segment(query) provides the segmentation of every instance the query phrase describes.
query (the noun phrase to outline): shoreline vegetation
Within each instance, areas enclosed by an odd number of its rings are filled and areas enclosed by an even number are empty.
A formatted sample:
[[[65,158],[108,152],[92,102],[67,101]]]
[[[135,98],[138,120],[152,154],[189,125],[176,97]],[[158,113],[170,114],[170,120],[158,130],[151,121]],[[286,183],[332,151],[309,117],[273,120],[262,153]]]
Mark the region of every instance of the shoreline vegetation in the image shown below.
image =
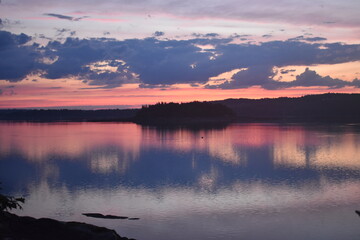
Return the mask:
[[[83,110],[70,110],[66,109],[52,110],[38,110],[12,109],[0,110],[0,121],[56,122],[132,122],[143,125],[169,126],[188,125],[210,125],[227,124],[235,122],[270,122],[291,123],[295,122],[326,123],[360,123],[360,110],[357,106],[360,101],[360,94],[352,94],[326,93],[328,94],[310,95],[293,98],[286,97],[257,99],[229,99],[217,101],[205,102],[175,103],[158,103],[154,105],[148,105],[144,106],[140,109],[131,109]]]

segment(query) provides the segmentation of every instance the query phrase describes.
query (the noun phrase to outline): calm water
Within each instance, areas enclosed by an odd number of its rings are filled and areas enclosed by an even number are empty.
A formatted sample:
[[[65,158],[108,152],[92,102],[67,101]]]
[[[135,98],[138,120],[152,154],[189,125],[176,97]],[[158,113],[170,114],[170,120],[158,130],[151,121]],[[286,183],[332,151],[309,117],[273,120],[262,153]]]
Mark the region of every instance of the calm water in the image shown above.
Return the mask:
[[[18,214],[39,217],[49,217],[61,220],[87,222],[114,229],[121,235],[141,240],[214,239],[295,239],[317,240],[360,239],[360,219],[353,210],[360,209],[360,127],[355,125],[321,126],[254,124],[235,124],[222,129],[192,130],[183,129],[169,130],[142,127],[134,124],[92,123],[0,123],[0,179],[5,193],[27,198],[22,211],[14,211]],[[98,219],[83,216],[84,211],[141,218],[137,221]]]

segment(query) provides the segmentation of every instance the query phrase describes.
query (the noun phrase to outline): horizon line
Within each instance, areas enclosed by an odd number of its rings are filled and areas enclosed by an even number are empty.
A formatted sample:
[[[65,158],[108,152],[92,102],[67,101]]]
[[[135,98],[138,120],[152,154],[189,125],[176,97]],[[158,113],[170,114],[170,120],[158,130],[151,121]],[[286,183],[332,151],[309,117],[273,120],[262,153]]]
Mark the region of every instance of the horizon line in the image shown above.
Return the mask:
[[[24,107],[16,108],[0,108],[0,110],[81,110],[85,111],[104,110],[132,110],[141,109],[142,106],[149,105],[154,105],[163,101],[158,102],[154,104],[152,104],[131,105],[85,105],[67,106],[63,106],[41,107],[28,107],[22,108]],[[251,100],[277,99],[286,98],[293,99],[300,98],[308,96],[333,95],[360,95],[360,93],[345,93],[327,92],[329,93],[311,94],[307,94],[300,96],[292,97],[284,96],[276,97],[254,98],[229,98],[216,100],[206,101],[197,101],[197,100],[185,102],[174,102],[176,101],[164,102],[165,103],[179,103],[204,102],[213,102],[231,100],[238,100],[242,99]]]

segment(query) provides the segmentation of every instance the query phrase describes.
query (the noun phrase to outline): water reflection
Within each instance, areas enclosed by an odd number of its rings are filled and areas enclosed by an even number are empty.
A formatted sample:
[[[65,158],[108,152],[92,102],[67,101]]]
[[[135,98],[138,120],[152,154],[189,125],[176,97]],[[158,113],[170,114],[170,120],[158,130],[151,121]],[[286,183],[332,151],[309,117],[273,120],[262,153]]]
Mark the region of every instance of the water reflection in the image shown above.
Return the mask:
[[[74,160],[85,155],[90,151],[97,149],[102,150],[106,152],[112,148],[116,150],[122,150],[125,158],[136,158],[139,151],[141,139],[141,128],[134,124],[125,124],[120,125],[108,124],[65,123],[61,124],[57,123],[52,124],[38,123],[20,123],[16,124],[8,123],[0,123],[0,155],[8,154],[16,152],[20,154],[30,161],[39,162],[49,161],[51,157],[57,155],[65,157],[69,160]]]
[[[360,234],[354,210],[360,201],[360,134],[356,126],[319,126],[256,124],[238,124],[216,129],[159,129],[132,124],[94,123],[35,124],[31,123],[0,123],[0,178],[7,192],[16,195],[26,194],[27,201],[21,214],[39,217],[51,217],[63,220],[78,220],[114,228],[124,235],[141,239],[183,239],[186,234],[194,239],[238,239],[240,235],[247,239],[290,239],[304,239],[306,231],[316,237],[309,239],[352,239]],[[85,218],[81,212],[95,212],[107,214],[122,215],[142,218],[139,222],[118,222]]]

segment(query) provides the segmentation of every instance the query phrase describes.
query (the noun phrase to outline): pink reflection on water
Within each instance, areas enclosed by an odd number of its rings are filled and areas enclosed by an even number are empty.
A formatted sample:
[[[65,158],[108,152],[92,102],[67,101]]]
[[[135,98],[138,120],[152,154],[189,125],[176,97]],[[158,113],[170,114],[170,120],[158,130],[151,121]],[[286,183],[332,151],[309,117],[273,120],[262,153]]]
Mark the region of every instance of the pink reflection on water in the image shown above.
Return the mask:
[[[125,170],[129,162],[138,158],[141,138],[141,128],[134,124],[75,123],[0,123],[0,153],[5,155],[14,152],[23,156],[29,161],[42,163],[48,161],[52,156],[57,155],[63,156],[70,161],[86,154],[92,149],[106,149],[110,146],[119,146],[123,149],[121,157],[110,150],[105,150],[97,154],[90,156],[90,166],[96,172],[105,172],[114,168]]]
[[[330,132],[313,127],[307,127],[299,125],[289,126],[284,126],[272,124],[235,124],[223,129],[213,129],[193,131],[188,129],[164,130],[159,130],[155,128],[145,127],[130,123],[49,123],[0,123],[0,154],[7,154],[15,152],[24,156],[27,160],[35,162],[46,162],[54,155],[63,155],[69,160],[78,158],[93,149],[101,149],[90,157],[90,168],[95,172],[104,173],[114,170],[125,171],[130,163],[139,158],[141,149],[167,149],[177,152],[202,152],[208,154],[212,157],[224,162],[236,165],[247,165],[249,149],[256,149],[267,148],[275,166],[302,167],[360,167],[360,134],[355,134],[345,128],[341,131]],[[121,149],[121,154],[117,151],[111,148]]]
[[[270,239],[305,239],[305,234],[327,236],[330,232],[335,239],[350,239],[360,231],[356,221],[357,217],[353,211],[360,201],[359,175],[353,173],[360,169],[360,134],[348,127],[338,127],[334,129],[325,127],[296,125],[290,126],[267,124],[235,124],[223,129],[214,129],[193,131],[188,129],[164,130],[143,127],[133,124],[95,123],[59,123],[47,124],[25,123],[0,123],[0,157],[16,153],[20,154],[31,163],[42,165],[39,180],[29,183],[29,191],[23,211],[16,213],[38,217],[51,217],[66,221],[73,220],[84,221],[115,229],[126,236],[142,239],[184,239],[184,231],[188,237],[199,236],[195,239],[237,239],[241,236],[246,236],[250,239],[260,239],[271,232]],[[51,157],[58,154],[68,161],[87,161],[90,172],[103,175],[112,172],[125,173],[135,163],[141,163],[143,155],[148,150],[168,150],[175,154],[192,153],[185,156],[192,156],[191,174],[196,177],[191,184],[166,185],[166,181],[157,185],[128,185],[117,182],[113,182],[105,188],[83,183],[71,187],[65,183],[53,184],[50,177],[56,178],[60,174],[56,164],[51,161]],[[239,176],[223,185],[218,184],[227,172],[221,167],[225,166],[245,173],[254,169],[248,166],[259,156],[265,158],[273,164],[265,167],[284,170],[298,176],[299,180],[295,184],[289,179],[283,179],[251,176],[247,177]],[[86,218],[80,213],[96,211],[106,214],[123,215],[142,218],[137,222],[126,221],[118,222]],[[209,168],[196,168],[198,152],[208,157]],[[338,174],[352,173],[353,177],[337,179],[330,174],[323,174],[328,170],[333,171],[342,167]],[[261,151],[266,155],[251,155]],[[282,171],[270,171],[274,176]],[[303,173],[296,171],[307,168]],[[260,168],[256,172],[266,171]],[[140,174],[134,177],[141,178]]]

